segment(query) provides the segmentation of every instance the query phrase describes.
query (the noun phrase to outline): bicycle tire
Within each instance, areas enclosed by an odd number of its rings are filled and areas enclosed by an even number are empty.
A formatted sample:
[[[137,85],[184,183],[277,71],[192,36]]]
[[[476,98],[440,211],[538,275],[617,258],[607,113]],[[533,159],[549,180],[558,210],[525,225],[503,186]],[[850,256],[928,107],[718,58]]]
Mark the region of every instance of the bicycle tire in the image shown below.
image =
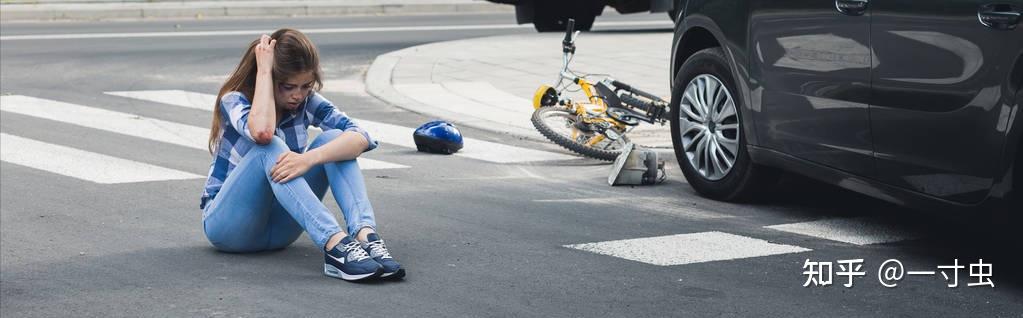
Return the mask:
[[[544,136],[556,144],[581,155],[592,158],[607,161],[614,161],[621,153],[621,151],[607,150],[594,148],[578,142],[556,132],[543,120],[546,113],[553,112],[561,112],[571,116],[576,116],[569,108],[562,106],[550,106],[548,107],[542,107],[534,111],[531,120],[535,128]],[[626,141],[629,140],[624,136],[622,136]]]

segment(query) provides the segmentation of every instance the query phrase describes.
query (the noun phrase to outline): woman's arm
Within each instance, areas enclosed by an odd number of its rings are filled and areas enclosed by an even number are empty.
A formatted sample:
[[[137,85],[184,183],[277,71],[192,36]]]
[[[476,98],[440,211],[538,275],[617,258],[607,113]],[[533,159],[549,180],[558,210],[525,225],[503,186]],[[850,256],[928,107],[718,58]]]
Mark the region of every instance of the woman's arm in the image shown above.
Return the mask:
[[[376,148],[379,144],[371,136],[331,103],[318,94],[314,93],[307,102],[311,108],[312,119],[311,124],[326,130],[335,129],[344,131],[334,139],[321,146],[303,153],[286,152],[279,157],[275,165],[271,170],[271,178],[276,182],[287,182],[306,173],[312,166],[325,163],[355,159],[363,153]]]
[[[336,138],[321,146],[304,153],[309,156],[314,164],[321,164],[329,162],[342,161],[354,159],[361,155],[368,146],[369,142],[362,134],[351,131],[346,131]]]
[[[369,142],[361,133],[350,131],[346,131],[331,141],[321,146],[304,153],[297,153],[288,151],[280,155],[271,171],[271,177],[274,182],[282,183],[287,182],[296,177],[302,176],[313,166],[329,162],[343,161],[354,159],[361,155],[368,146]]]
[[[248,118],[248,126],[253,139],[257,144],[268,144],[272,139],[275,131],[276,121],[276,106],[274,98],[272,72],[274,60],[274,51],[276,40],[272,40],[269,36],[264,34],[261,38],[255,49],[255,53],[257,62],[257,74],[252,105]]]

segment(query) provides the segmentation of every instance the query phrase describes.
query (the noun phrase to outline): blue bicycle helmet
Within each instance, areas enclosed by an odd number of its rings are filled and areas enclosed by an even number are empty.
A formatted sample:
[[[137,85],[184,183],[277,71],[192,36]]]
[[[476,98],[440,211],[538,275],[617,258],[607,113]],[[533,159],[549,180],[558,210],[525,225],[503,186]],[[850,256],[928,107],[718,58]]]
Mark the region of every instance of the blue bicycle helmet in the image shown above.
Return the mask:
[[[441,120],[429,122],[421,126],[414,131],[413,137],[418,151],[423,152],[447,154],[452,154],[460,150],[463,146],[463,139],[459,130],[452,124]]]

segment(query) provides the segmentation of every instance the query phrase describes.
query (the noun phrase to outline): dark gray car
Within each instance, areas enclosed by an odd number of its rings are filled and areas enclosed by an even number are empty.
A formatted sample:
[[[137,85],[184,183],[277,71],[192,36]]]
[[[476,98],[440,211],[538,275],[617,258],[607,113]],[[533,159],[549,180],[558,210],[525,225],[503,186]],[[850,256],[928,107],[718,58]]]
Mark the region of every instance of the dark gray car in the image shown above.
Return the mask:
[[[537,30],[541,32],[558,31],[565,31],[566,21],[574,18],[576,30],[588,31],[592,26],[596,16],[600,15],[606,6],[612,7],[620,13],[657,12],[667,12],[669,17],[675,19],[677,11],[675,7],[677,0],[486,0],[491,2],[515,5],[517,22],[520,24],[532,22]]]
[[[702,195],[723,200],[749,200],[782,171],[794,172],[887,201],[923,209],[1002,210],[1023,213],[1021,202],[1021,115],[1023,75],[1023,28],[1018,27],[1023,0],[951,0],[929,1],[891,0],[691,0],[678,3],[683,12],[676,24],[672,56],[672,130],[676,156],[689,183]]]

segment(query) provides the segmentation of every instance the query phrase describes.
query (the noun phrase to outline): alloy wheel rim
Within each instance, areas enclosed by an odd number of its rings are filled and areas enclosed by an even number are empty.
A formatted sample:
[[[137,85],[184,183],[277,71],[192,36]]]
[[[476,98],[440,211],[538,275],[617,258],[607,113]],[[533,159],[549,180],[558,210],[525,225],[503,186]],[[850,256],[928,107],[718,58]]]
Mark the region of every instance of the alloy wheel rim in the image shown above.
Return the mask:
[[[738,156],[739,142],[739,122],[734,100],[729,90],[717,77],[709,74],[701,74],[689,82],[685,89],[679,107],[679,132],[684,152],[690,164],[704,178],[714,181],[724,178],[732,169]]]

